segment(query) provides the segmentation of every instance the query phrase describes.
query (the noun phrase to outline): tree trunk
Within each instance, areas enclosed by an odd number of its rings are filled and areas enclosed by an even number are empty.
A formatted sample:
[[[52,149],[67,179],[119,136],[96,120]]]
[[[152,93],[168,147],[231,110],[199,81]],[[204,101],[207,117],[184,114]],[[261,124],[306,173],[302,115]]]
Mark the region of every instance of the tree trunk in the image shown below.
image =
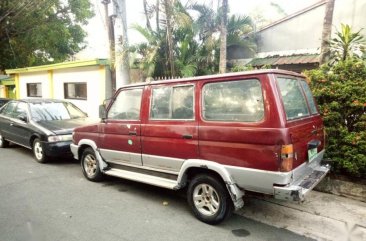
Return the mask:
[[[328,0],[326,3],[325,15],[323,25],[322,39],[321,44],[320,65],[321,65],[329,61],[330,55],[330,46],[331,34],[332,26],[333,14],[335,2],[335,0]]]
[[[156,29],[158,34],[160,34],[160,18],[159,20],[160,16],[159,18],[160,6],[159,7],[160,3],[160,0],[156,0],[156,10],[155,8],[156,12]]]
[[[146,26],[149,31],[152,32],[152,30],[151,26],[150,21],[147,10],[147,0],[143,0],[144,13],[146,18]]]
[[[111,1],[109,0],[103,0],[102,2],[104,5],[105,16],[105,20],[107,27],[108,32],[109,48],[110,68],[111,73],[111,77],[112,93],[114,93],[116,89],[116,78],[115,59],[115,43],[114,28],[113,21],[111,16],[109,16],[108,5],[109,5]]]
[[[172,17],[171,12],[172,7],[171,4],[171,0],[165,0],[164,2],[165,6],[166,24],[167,37],[168,49],[168,61],[170,68],[170,74],[171,76],[175,76],[174,56],[173,49],[173,38],[172,34],[171,17]]]
[[[116,22],[117,27],[116,30],[116,43],[115,47],[116,69],[116,89],[122,86],[130,83],[129,55],[129,50],[127,30],[126,9],[126,0],[113,0],[114,5],[117,18],[118,22]]]
[[[221,17],[220,36],[220,56],[219,71],[220,73],[224,73],[226,72],[227,52],[227,24],[228,4],[228,0],[222,0],[222,8]]]

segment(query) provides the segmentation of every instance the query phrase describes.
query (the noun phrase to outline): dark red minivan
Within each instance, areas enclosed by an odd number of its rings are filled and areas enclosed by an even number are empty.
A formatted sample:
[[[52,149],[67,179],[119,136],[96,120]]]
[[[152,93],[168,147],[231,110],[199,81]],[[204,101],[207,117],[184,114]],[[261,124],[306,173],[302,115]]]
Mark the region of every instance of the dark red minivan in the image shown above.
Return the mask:
[[[329,172],[329,165],[321,165],[324,152],[324,126],[309,88],[303,76],[292,72],[277,70],[262,70],[165,81],[155,81],[125,86],[118,90],[105,110],[100,123],[74,129],[72,149],[75,158],[80,160],[83,172],[86,178],[92,181],[99,181],[106,174],[175,190],[187,186],[187,197],[189,205],[197,218],[204,222],[212,224],[219,223],[234,209],[243,207],[242,198],[246,191],[268,194],[280,199],[302,201],[307,193]]]

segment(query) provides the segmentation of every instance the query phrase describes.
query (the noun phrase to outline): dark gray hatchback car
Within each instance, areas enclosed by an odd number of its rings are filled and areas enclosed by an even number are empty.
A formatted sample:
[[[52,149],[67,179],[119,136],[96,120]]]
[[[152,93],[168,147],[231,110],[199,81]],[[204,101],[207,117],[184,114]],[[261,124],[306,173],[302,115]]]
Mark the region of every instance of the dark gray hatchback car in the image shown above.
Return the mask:
[[[11,100],[0,109],[0,147],[4,148],[8,146],[10,142],[33,150],[34,157],[38,162],[43,163],[48,161],[50,157],[65,156],[71,156],[70,145],[72,137],[72,133],[74,128],[82,125],[89,124],[95,121],[88,118],[86,114],[73,104],[69,102],[61,100],[45,99],[26,99],[22,100]]]

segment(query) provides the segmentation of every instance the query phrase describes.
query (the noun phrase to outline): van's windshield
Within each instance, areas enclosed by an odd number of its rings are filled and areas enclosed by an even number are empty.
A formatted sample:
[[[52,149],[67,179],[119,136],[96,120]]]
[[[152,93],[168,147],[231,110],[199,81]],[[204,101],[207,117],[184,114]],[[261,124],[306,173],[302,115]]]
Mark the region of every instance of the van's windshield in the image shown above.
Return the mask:
[[[308,116],[312,114],[317,114],[318,112],[310,89],[308,85],[305,80],[301,79],[301,80],[295,78],[289,77],[277,77],[277,83],[280,90],[281,95],[283,103],[287,118],[287,120],[291,120],[301,118]]]

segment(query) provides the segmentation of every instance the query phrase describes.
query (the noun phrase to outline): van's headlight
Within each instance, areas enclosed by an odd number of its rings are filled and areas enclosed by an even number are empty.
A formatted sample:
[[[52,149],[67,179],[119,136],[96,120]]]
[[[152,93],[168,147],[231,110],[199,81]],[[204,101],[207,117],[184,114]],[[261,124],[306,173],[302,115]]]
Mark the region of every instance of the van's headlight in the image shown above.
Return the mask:
[[[48,142],[56,142],[67,141],[71,141],[72,139],[72,135],[70,134],[66,135],[62,135],[50,136],[48,138]]]

